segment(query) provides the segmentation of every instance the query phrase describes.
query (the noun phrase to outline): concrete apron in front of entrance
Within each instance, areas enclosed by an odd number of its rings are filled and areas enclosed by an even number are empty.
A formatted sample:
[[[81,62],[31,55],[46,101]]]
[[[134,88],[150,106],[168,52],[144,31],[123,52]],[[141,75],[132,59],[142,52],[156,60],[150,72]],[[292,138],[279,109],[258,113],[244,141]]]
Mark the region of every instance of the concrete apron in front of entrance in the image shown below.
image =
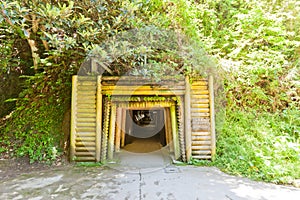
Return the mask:
[[[113,161],[107,163],[106,166],[121,171],[129,173],[139,173],[150,172],[163,169],[164,168],[172,164],[172,157],[174,157],[168,150],[168,148],[162,148],[160,149],[152,152],[144,153],[138,153],[127,151],[123,149],[118,153],[115,153],[115,157]]]
[[[244,178],[236,177],[225,174],[215,168],[211,167],[175,166],[170,166],[156,171],[140,173],[131,173],[123,172],[104,167],[84,167],[66,166],[65,168],[49,170],[42,172],[38,172],[22,175],[13,179],[8,179],[0,182],[0,200],[28,199],[37,200],[47,199],[66,200],[97,199],[102,200],[121,200],[125,199],[130,200],[176,200],[181,200],[185,199],[192,200],[200,199],[207,200],[241,200],[280,200],[284,199],[293,200],[298,200],[300,195],[300,189],[252,181]],[[178,170],[167,170],[171,167]]]

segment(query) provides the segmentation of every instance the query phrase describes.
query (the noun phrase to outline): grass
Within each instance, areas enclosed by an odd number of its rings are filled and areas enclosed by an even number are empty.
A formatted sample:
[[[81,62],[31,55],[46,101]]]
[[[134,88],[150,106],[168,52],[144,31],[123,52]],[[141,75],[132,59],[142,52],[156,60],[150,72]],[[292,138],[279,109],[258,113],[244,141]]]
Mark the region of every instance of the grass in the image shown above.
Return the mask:
[[[214,164],[222,170],[229,173],[244,176],[256,180],[261,180],[274,183],[289,184],[294,180],[300,178],[300,147],[299,138],[300,124],[299,120],[300,112],[297,108],[291,108],[280,113],[263,113],[239,111],[228,111],[225,122],[222,127],[217,136],[217,155]]]

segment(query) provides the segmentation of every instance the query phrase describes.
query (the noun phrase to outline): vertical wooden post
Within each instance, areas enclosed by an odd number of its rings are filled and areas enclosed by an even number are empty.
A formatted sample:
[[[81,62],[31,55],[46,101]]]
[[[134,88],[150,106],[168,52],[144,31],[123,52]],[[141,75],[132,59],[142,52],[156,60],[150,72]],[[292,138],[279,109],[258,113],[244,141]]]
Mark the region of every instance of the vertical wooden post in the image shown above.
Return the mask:
[[[170,152],[174,152],[174,146],[172,142],[173,141],[172,138],[173,138],[172,135],[172,127],[171,123],[172,125],[171,119],[170,108],[168,107],[169,108],[165,108],[165,112],[166,124],[165,123],[166,132],[168,140],[167,143],[169,144],[169,148]]]
[[[102,95],[101,78],[103,77],[99,76],[97,77],[97,81],[96,104],[96,142],[96,162],[99,162],[100,160],[101,145],[102,129]]]
[[[123,108],[122,110],[122,114],[121,129],[121,147],[124,147],[125,146],[125,142],[126,126],[126,109]]]
[[[189,162],[191,157],[191,136],[192,132],[191,127],[191,93],[190,91],[191,89],[188,76],[186,76],[185,79],[185,91],[186,89],[184,101],[185,102],[184,107],[185,105],[185,116],[184,114],[185,120],[185,136],[186,152],[186,156],[187,162]]]
[[[167,113],[166,109],[168,108],[164,108],[164,118],[165,132],[166,143],[168,146],[170,142],[169,139],[169,131],[168,133],[169,129],[168,131],[169,128],[167,122],[168,124],[167,119]]]
[[[102,135],[102,141],[101,150],[102,148],[101,155],[101,162],[105,162],[106,160],[107,146],[109,127],[109,123],[111,104],[110,99],[109,101],[106,97],[105,101],[104,114],[103,130]]]
[[[172,129],[173,142],[175,158],[176,160],[180,158],[180,149],[178,133],[177,125],[176,110],[175,105],[172,105],[170,108],[171,115],[171,119],[172,125],[171,123]]]
[[[116,128],[116,132],[115,147],[115,151],[118,152],[120,151],[121,136],[121,132],[122,128],[121,129],[122,121],[122,108],[118,107],[117,110]]]
[[[213,77],[211,74],[209,77],[209,97],[210,115],[210,120],[211,138],[211,153],[212,159],[213,159],[216,152],[216,143],[215,126],[215,119],[214,102],[214,88]]]
[[[70,139],[70,160],[71,162],[74,161],[75,157],[75,150],[76,132],[76,121],[77,109],[76,105],[77,97],[77,86],[78,76],[76,75],[75,74],[72,78],[72,91],[71,108],[71,125],[70,130],[71,128]]]
[[[108,159],[111,160],[113,159],[114,149],[115,130],[116,120],[116,104],[114,103],[112,103],[110,119],[110,124],[109,135],[108,152]]]
[[[184,131],[185,133],[184,116],[184,99],[181,95],[180,97],[180,101],[177,106],[178,106],[178,118],[179,126],[178,124],[179,130],[178,129],[180,145],[180,150],[182,158],[183,161],[186,162],[186,157],[185,142],[185,138]]]

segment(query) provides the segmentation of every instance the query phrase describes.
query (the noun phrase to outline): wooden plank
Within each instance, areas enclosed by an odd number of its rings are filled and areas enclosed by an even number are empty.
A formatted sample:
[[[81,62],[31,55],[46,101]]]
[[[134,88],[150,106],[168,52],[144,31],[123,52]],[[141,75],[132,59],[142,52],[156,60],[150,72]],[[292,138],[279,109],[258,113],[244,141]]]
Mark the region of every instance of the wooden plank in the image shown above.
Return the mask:
[[[208,108],[193,108],[192,107],[191,112],[196,112],[205,113],[209,113],[210,109]]]
[[[78,89],[81,91],[96,91],[96,83],[92,84],[94,85],[78,85]]]
[[[209,103],[209,99],[192,99],[191,103],[194,104],[200,104]]]
[[[91,142],[86,141],[82,141],[80,142],[76,142],[76,147],[83,146],[87,147],[88,146],[96,147],[95,146],[95,141]]]
[[[192,150],[193,155],[194,154],[201,155],[210,155],[211,153],[210,149],[209,151],[205,150]]]
[[[192,132],[192,136],[209,136],[212,134],[209,132]]]
[[[192,143],[193,146],[204,145],[211,145],[211,141],[197,141],[193,140]]]
[[[185,121],[185,134],[186,152],[187,162],[189,162],[191,158],[191,121],[191,98],[190,100],[191,94],[190,95],[191,91],[189,80],[189,78],[187,75],[185,78],[186,89],[184,97],[185,107],[185,115],[184,113]]]
[[[77,125],[77,127],[95,127],[96,125],[96,123],[84,122],[78,122]]]
[[[110,123],[109,135],[108,150],[108,159],[111,160],[113,159],[114,149],[115,132],[116,120],[116,104],[112,104],[111,108]]]
[[[94,152],[89,151],[85,152],[76,152],[75,155],[76,156],[93,157],[95,157],[96,153]]]
[[[95,137],[96,136],[95,132],[77,132],[76,135],[76,137]]]
[[[86,109],[84,108],[89,109],[94,109],[95,110],[96,109],[96,105],[94,104],[77,104],[77,108],[80,109]]]
[[[192,136],[192,140],[194,140],[191,142],[202,141],[210,141],[211,140],[211,136]]]
[[[211,156],[209,155],[204,155],[206,156],[202,155],[193,155],[193,158],[196,159],[202,160],[203,159],[211,159]]]
[[[193,117],[206,117],[210,116],[210,113],[196,113],[192,112],[191,115]]]
[[[96,136],[95,140],[96,144],[96,153],[95,157],[97,163],[98,162],[101,160],[101,148],[102,130],[102,94],[102,90],[101,81],[102,77],[101,76],[97,76],[97,85],[96,102]]]
[[[193,103],[191,106],[191,108],[209,108],[209,104],[208,103],[204,103],[200,104],[202,103],[195,104],[197,103]]]
[[[195,82],[195,79],[192,83],[192,86],[203,86],[208,85],[208,82],[206,80],[202,80],[200,81],[196,80]]]
[[[76,152],[75,147],[75,143],[76,135],[75,135],[77,131],[76,130],[76,121],[77,119],[76,114],[77,110],[76,106],[77,90],[77,80],[78,76],[73,76],[72,79],[72,91],[71,108],[71,122],[70,145],[70,159],[71,163],[74,159],[75,153]]]
[[[125,140],[126,128],[125,130],[126,126],[126,109],[122,109],[122,119],[121,124],[122,122],[121,126],[122,124],[121,129],[121,147],[124,147],[125,145]]]
[[[87,105],[85,104],[91,104],[95,105],[96,103],[96,99],[78,99],[77,101],[77,105],[83,104]]]
[[[121,129],[122,119],[122,108],[118,107],[117,110],[116,128],[116,133],[115,146],[115,150],[116,152],[120,152],[121,137],[121,133],[122,127]]]
[[[210,110],[211,116],[210,114],[211,130],[211,144],[212,150],[211,148],[212,154],[213,158],[216,152],[216,146],[215,125],[215,121],[214,100],[214,89],[213,84],[214,86],[213,80],[213,76],[209,76],[209,85],[210,99],[209,97],[210,105]]]
[[[87,118],[85,117],[89,118],[93,118],[91,117],[96,118],[96,113],[77,113],[77,118]]]
[[[91,147],[76,147],[75,150],[76,148],[76,152],[81,151],[95,151],[95,146]]]
[[[173,139],[172,136],[172,129],[171,122],[172,124],[171,119],[170,108],[165,108],[165,130],[167,141],[166,139],[168,146],[169,144],[169,148],[170,152],[174,152],[174,146],[172,144]]]
[[[207,90],[192,90],[191,93],[193,95],[205,95],[209,94],[209,91]]]
[[[78,80],[81,81],[87,81],[85,82],[90,81],[94,81],[92,82],[96,81],[96,77],[94,76],[78,76]]]
[[[203,95],[192,95],[191,97],[194,99],[209,99],[209,95],[205,95],[207,94]]]
[[[92,162],[93,161],[94,162],[95,161],[95,157],[76,157],[75,161],[80,162],[85,162],[89,161]]]
[[[84,90],[82,91],[78,91],[78,95],[80,96],[84,96],[87,95],[88,97],[88,95],[92,96],[96,94],[96,90],[91,91],[89,90]]]
[[[165,91],[161,90],[143,91],[138,91],[120,90],[110,90],[106,91],[102,91],[102,94],[109,95],[163,95],[161,96],[169,95],[167,96],[174,95],[183,95],[185,94],[184,90],[167,90]]]
[[[85,122],[96,122],[96,118],[92,117],[93,118],[78,118],[77,121],[78,123]]]
[[[206,90],[209,88],[206,86],[197,86],[191,85],[191,89],[194,90]]]
[[[95,134],[96,128],[94,127],[76,127],[76,132],[94,132]]]
[[[172,124],[171,122],[172,130],[173,142],[175,158],[176,160],[180,158],[180,148],[178,132],[177,125],[176,110],[175,105],[172,105],[170,108],[171,118]]]
[[[92,142],[90,141],[95,142],[95,137],[82,137],[78,136],[80,137],[76,137],[76,142],[81,142],[83,141],[88,142]]]
[[[195,150],[209,150],[210,151],[211,150],[211,146],[210,145],[206,146],[201,146],[203,145],[199,146],[192,146],[192,149]]]

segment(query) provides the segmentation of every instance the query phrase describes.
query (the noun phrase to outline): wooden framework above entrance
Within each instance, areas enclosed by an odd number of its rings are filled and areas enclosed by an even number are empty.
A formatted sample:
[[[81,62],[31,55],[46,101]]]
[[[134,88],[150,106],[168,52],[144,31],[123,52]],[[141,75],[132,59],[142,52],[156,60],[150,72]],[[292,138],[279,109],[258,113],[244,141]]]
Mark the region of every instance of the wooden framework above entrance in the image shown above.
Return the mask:
[[[122,126],[125,126],[126,120],[124,113],[127,110],[135,110],[164,109],[166,119],[165,126],[167,126],[166,135],[172,142],[171,152],[176,160],[188,161],[192,158],[199,159],[211,159],[215,153],[214,101],[213,90],[213,78],[203,79],[195,79],[191,82],[188,77],[176,79],[169,77],[157,82],[142,77],[86,76],[73,76],[71,121],[70,150],[71,160],[78,161],[88,161],[103,162],[113,158],[114,153],[121,149],[124,135]]]

